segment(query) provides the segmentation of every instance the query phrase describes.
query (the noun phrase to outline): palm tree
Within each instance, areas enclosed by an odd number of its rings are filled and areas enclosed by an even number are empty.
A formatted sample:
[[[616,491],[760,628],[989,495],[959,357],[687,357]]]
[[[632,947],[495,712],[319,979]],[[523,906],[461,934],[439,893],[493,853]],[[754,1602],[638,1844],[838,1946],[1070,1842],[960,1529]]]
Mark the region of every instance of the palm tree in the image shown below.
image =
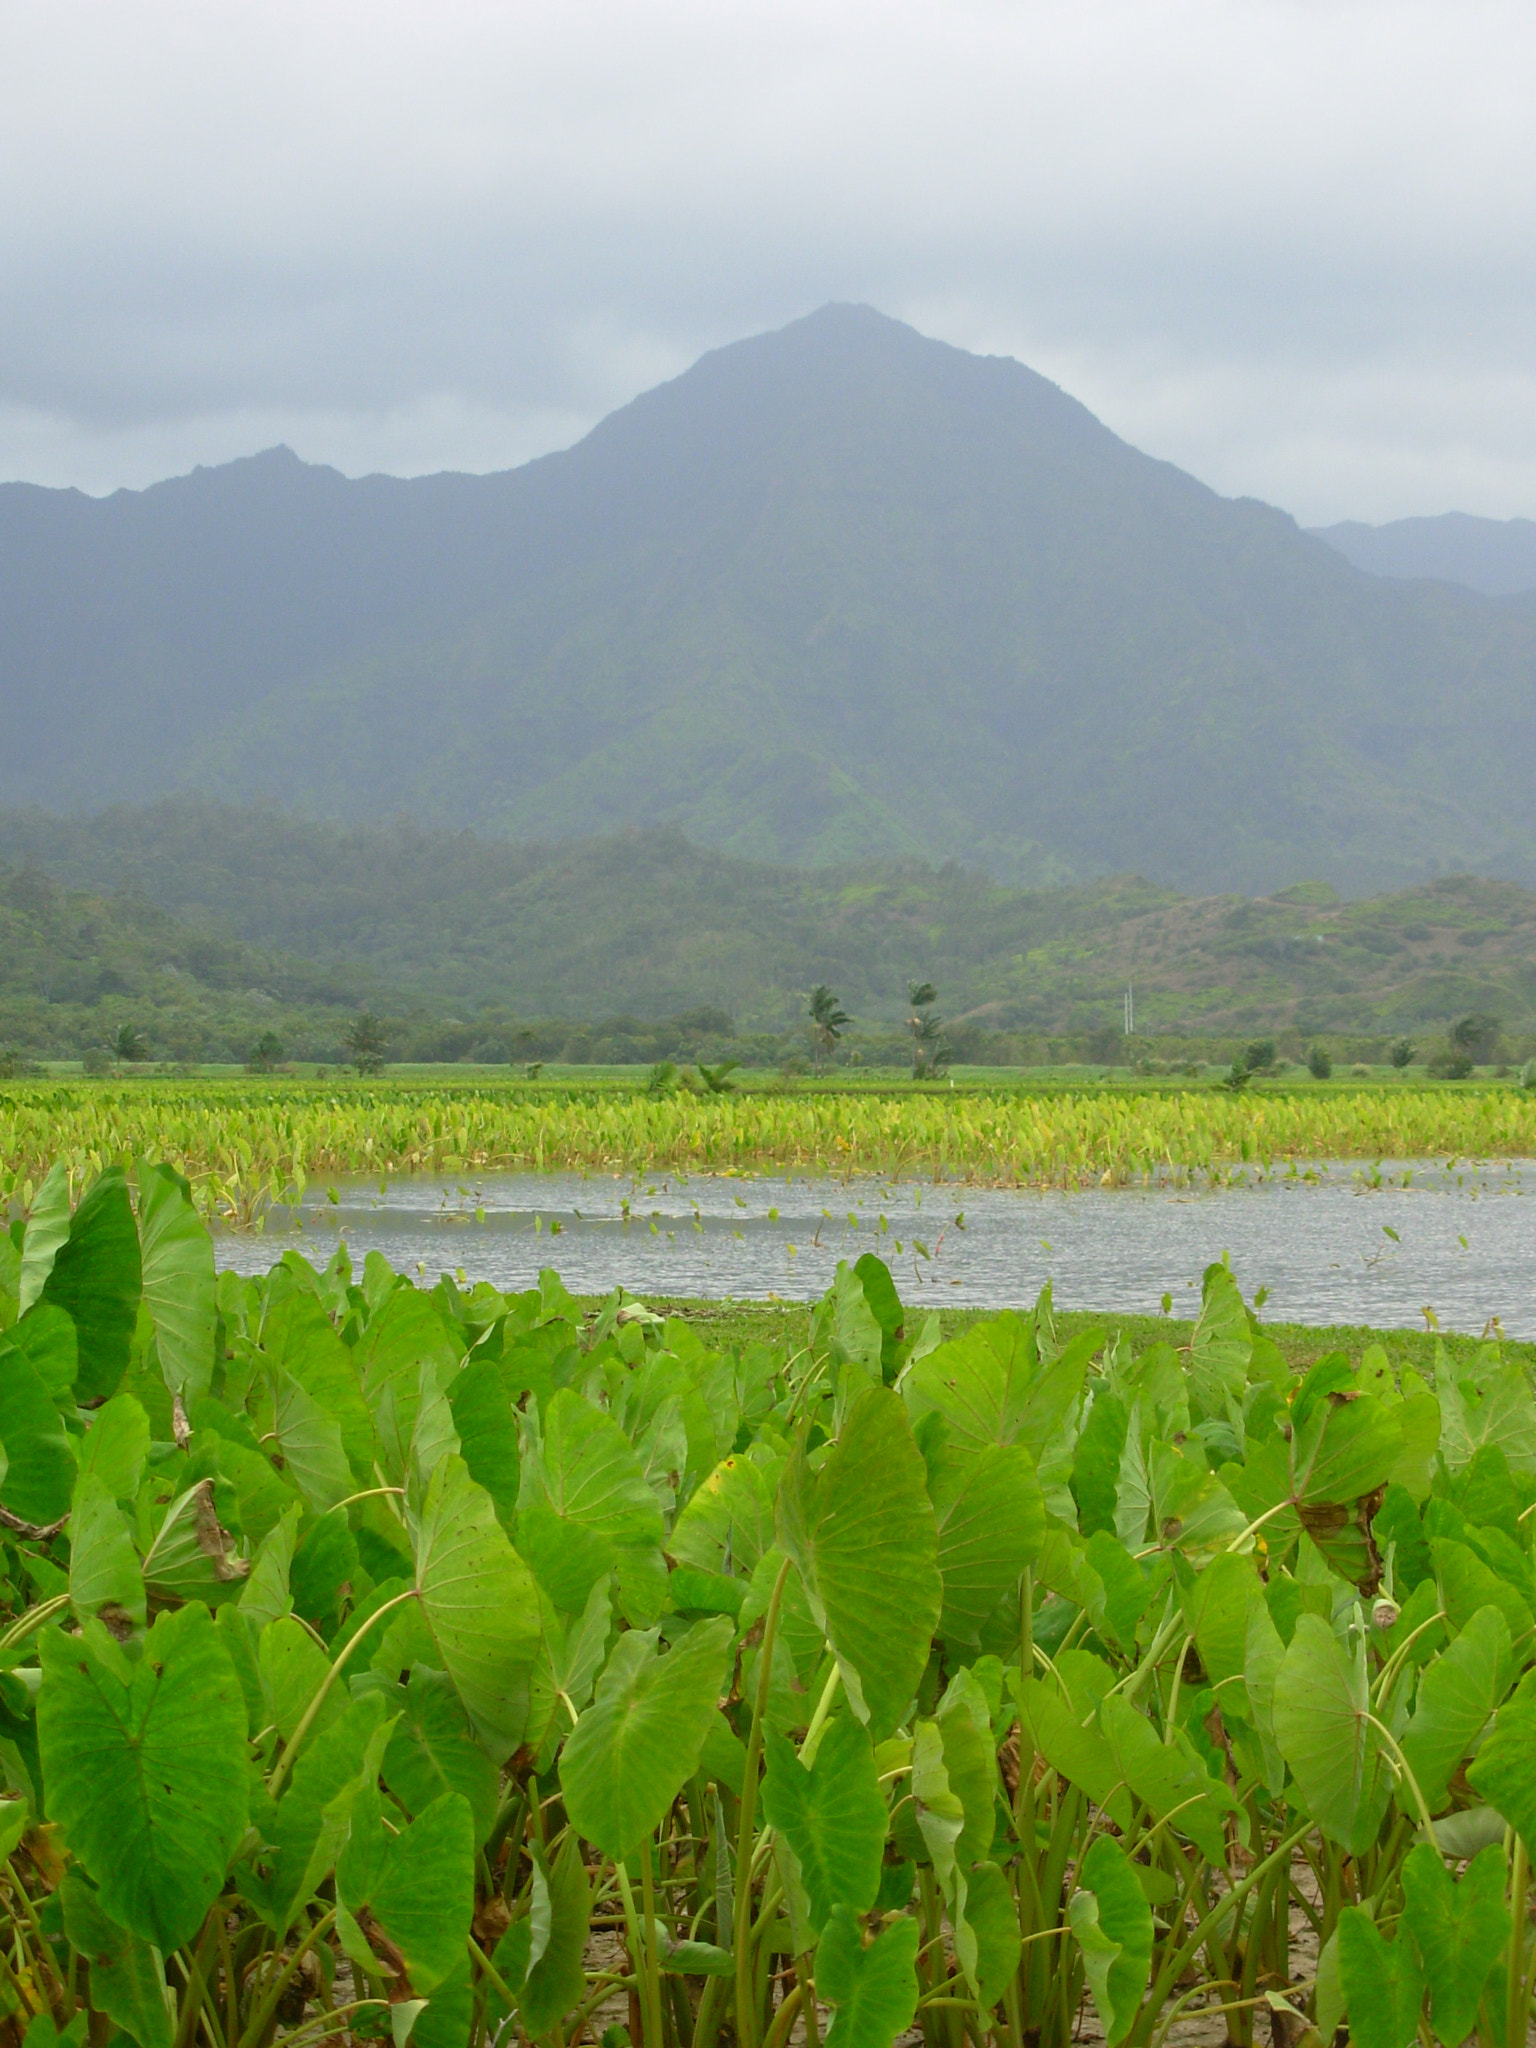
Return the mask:
[[[838,999],[826,984],[817,984],[809,994],[809,1011],[817,1067],[820,1071],[831,1060],[843,1030],[852,1020],[841,1007]]]
[[[950,1050],[943,1033],[943,1018],[936,1006],[938,998],[934,983],[909,982],[910,1013],[907,1026],[913,1037],[913,1078],[936,1078],[949,1062]]]

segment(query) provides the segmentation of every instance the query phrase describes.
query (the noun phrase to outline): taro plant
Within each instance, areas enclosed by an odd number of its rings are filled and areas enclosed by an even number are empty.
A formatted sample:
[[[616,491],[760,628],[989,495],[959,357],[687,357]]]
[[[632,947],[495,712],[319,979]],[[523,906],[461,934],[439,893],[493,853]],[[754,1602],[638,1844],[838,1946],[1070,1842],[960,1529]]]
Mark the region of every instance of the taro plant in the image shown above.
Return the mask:
[[[1066,2046],[1087,2006],[1110,2047],[1158,2048],[1174,2020],[1201,2011],[1235,2044],[1348,2027],[1365,2048],[1523,2040],[1531,2005],[1530,1852],[1536,1845],[1536,1407],[1524,1373],[1491,1346],[1422,1380],[1376,1346],[1293,1373],[1218,1264],[1186,1348],[1061,1335],[1049,1298],[952,1335],[910,1316],[878,1259],[843,1267],[795,1346],[722,1353],[618,1294],[587,1315],[549,1272],[525,1292],[409,1283],[377,1255],[316,1270],[292,1250],[259,1279],[221,1273],[182,1179],[144,1163],[75,1189],[56,1167],[0,1239],[0,1907],[0,2022],[15,2042],[241,2048],[349,2037],[467,2048],[509,2041],[881,2048],[915,2028],[928,2048]]]

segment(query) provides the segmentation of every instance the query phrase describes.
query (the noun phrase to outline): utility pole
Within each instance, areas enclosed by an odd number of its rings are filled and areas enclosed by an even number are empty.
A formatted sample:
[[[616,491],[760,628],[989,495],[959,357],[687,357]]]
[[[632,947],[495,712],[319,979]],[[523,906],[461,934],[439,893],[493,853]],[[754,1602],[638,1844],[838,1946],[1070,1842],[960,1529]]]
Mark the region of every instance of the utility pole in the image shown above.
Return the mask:
[[[1124,1034],[1128,1037],[1134,1034],[1134,993],[1132,985],[1128,985],[1123,998]]]

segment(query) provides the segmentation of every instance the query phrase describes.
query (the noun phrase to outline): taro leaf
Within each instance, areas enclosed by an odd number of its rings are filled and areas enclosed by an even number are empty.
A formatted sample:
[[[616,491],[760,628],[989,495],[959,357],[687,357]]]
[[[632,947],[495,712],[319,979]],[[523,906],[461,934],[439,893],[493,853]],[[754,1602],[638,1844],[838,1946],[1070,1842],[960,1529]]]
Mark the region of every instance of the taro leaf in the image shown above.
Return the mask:
[[[131,1394],[119,1393],[96,1412],[78,1448],[79,1470],[99,1477],[115,1500],[130,1502],[136,1498],[151,1439],[148,1418],[141,1404]]]
[[[294,1611],[320,1628],[327,1637],[334,1632],[343,1605],[358,1579],[360,1561],[357,1542],[349,1526],[345,1508],[338,1506],[312,1523],[292,1555],[289,1583]]]
[[[1216,1263],[1207,1269],[1203,1279],[1201,1312],[1194,1331],[1190,1354],[1189,1387],[1197,1408],[1207,1416],[1225,1417],[1228,1400],[1240,1401],[1246,1383],[1252,1351],[1252,1336],[1245,1303],[1229,1268]]]
[[[275,1809],[259,1823],[267,1848],[252,1865],[239,1865],[240,1888],[268,1926],[282,1936],[318,1882],[329,1874],[346,1836],[345,1816],[338,1825],[326,1817],[339,1797],[372,1766],[374,1776],[391,1727],[383,1694],[372,1691],[347,1704],[343,1713],[308,1744],[294,1767],[289,1785]]]
[[[1504,1949],[1512,1923],[1504,1900],[1506,1873],[1502,1844],[1486,1848],[1471,1861],[1458,1883],[1453,1880],[1436,1848],[1422,1842],[1410,1853],[1400,1871],[1404,1897],[1403,1924],[1417,1949],[1428,1985],[1434,2031],[1446,2048],[1458,2048],[1472,2031],[1489,1972]]]
[[[517,1546],[556,1607],[569,1614],[581,1614],[594,1584],[612,1570],[625,1552],[659,1546],[663,1531],[662,1513],[634,1450],[617,1423],[569,1387],[556,1393],[547,1406],[541,1440],[535,1416],[527,1415],[517,1518]]]
[[[1224,1686],[1245,1672],[1250,1610],[1263,1599],[1253,1556],[1220,1554],[1181,1591],[1185,1615],[1190,1624],[1204,1669],[1213,1685]],[[1232,1692],[1221,1692],[1224,1712]]]
[[[401,1701],[404,1710],[384,1757],[383,1774],[387,1785],[409,1813],[419,1813],[449,1790],[462,1794],[471,1808],[477,1849],[488,1839],[498,1808],[499,1772],[477,1740],[451,1681],[444,1674],[418,1664],[412,1671]]]
[[[960,1798],[965,1824],[956,1846],[956,1854],[963,1867],[986,1855],[991,1849],[995,1828],[995,1804],[999,1789],[988,1702],[973,1669],[962,1667],[950,1684],[938,1708],[936,1723],[941,1736],[945,1772],[950,1788]]]
[[[832,1311],[830,1336],[833,1355],[839,1362],[857,1365],[872,1380],[880,1382],[884,1335],[879,1318],[871,1305],[861,1277],[847,1261],[839,1261],[832,1286],[827,1297]]]
[[[454,1682],[478,1736],[494,1763],[502,1763],[521,1739],[527,1715],[528,1683],[540,1640],[538,1598],[527,1568],[498,1524],[491,1498],[470,1479],[464,1460],[451,1456],[440,1463],[430,1480],[417,1531],[415,1573],[421,1615],[435,1643],[438,1663]]]
[[[490,1494],[504,1523],[511,1523],[518,1499],[520,1456],[518,1434],[506,1378],[500,1360],[479,1359],[452,1378],[446,1390],[462,1452],[472,1478]]]
[[[872,1907],[879,1886],[887,1813],[868,1732],[852,1715],[843,1714],[828,1724],[810,1770],[806,1769],[785,1737],[769,1733],[766,1743],[767,1772],[763,1790],[764,1819],[784,1836],[797,1857],[813,1932],[820,1935],[834,1906],[844,1904],[859,1914]]]
[[[144,1581],[151,1594],[162,1600],[202,1600],[211,1605],[233,1597],[250,1570],[248,1561],[235,1554],[232,1540],[217,1519],[214,1481],[205,1477],[171,1502],[143,1562]]]
[[[1441,1594],[1441,1602],[1452,1630],[1464,1628],[1480,1608],[1491,1603],[1504,1615],[1514,1651],[1523,1660],[1536,1621],[1529,1605],[1519,1592],[1486,1563],[1469,1545],[1450,1538],[1434,1536],[1429,1545]]]
[[[1155,1440],[1149,1447],[1149,1465],[1155,1532],[1163,1547],[1198,1551],[1224,1545],[1246,1528],[1248,1519],[1199,1454],[1186,1457],[1177,1447]]]
[[[951,1340],[911,1365],[903,1378],[902,1389],[914,1427],[929,1411],[943,1416],[952,1445],[976,1450],[986,1443],[1013,1444],[1022,1430],[1030,1387],[1039,1370],[1033,1317],[1003,1314]]]
[[[1134,1643],[1137,1626],[1152,1597],[1152,1584],[1143,1568],[1111,1531],[1100,1529],[1089,1538],[1085,1551],[1087,1563],[1099,1580],[1103,1591],[1088,1603],[1096,1626],[1105,1627],[1127,1649]]]
[[[895,1375],[898,1357],[898,1348],[904,1333],[904,1311],[888,1267],[874,1253],[865,1253],[855,1262],[854,1271],[862,1286],[865,1298],[881,1330],[880,1370],[886,1384],[890,1384]]]
[[[1273,1716],[1276,1741],[1294,1775],[1309,1814],[1325,1835],[1355,1855],[1364,1854],[1374,1841],[1391,1797],[1392,1781],[1369,1716],[1370,1704],[1363,1639],[1353,1658],[1347,1657],[1327,1623],[1315,1615],[1303,1612],[1274,1681]]]
[[[415,1416],[406,1466],[407,1504],[414,1512],[432,1475],[444,1458],[461,1455],[461,1445],[454,1425],[452,1408],[438,1385],[436,1368],[431,1360],[421,1363]]]
[[[76,1328],[80,1356],[75,1395],[83,1403],[114,1394],[126,1368],[141,1296],[142,1275],[139,1239],[123,1170],[113,1167],[103,1172],[75,1209],[66,1242],[59,1248],[40,1297],[70,1314]]]
[[[1339,1965],[1348,2012],[1351,2038],[1361,2048],[1405,2048],[1416,2037],[1424,1985],[1412,1944],[1401,1934],[1389,1944],[1361,1907],[1345,1906],[1339,1918]]]
[[[302,1498],[314,1514],[322,1515],[354,1491],[351,1469],[343,1447],[339,1425],[294,1377],[279,1369],[274,1375],[274,1404],[273,1425],[276,1447]]]
[[[70,1227],[70,1193],[68,1168],[61,1159],[52,1165],[33,1198],[22,1241],[16,1313],[23,1317],[41,1296],[59,1249],[68,1239]]]
[[[1512,1471],[1536,1471],[1536,1402],[1524,1368],[1514,1363],[1458,1380],[1442,1354],[1437,1358],[1436,1385],[1442,1416],[1441,1451],[1451,1472],[1459,1472],[1482,1445],[1499,1444]]]
[[[965,1804],[950,1782],[944,1764],[944,1741],[936,1720],[921,1720],[915,1726],[911,1748],[911,1816],[915,1822],[915,1841],[902,1841],[914,1854],[925,1848],[945,1894],[952,1894],[958,1866],[953,1847],[965,1832]],[[965,1882],[961,1881],[961,1905],[965,1905]]]
[[[83,1623],[106,1608],[113,1608],[142,1628],[146,1618],[146,1599],[141,1568],[124,1515],[100,1478],[83,1473],[76,1485],[70,1519],[69,1591],[76,1618]]]
[[[281,1521],[263,1536],[240,1596],[240,1610],[256,1628],[264,1628],[282,1615],[293,1613],[293,1592],[289,1586],[289,1574],[293,1568],[293,1547],[299,1538],[299,1523],[303,1518],[303,1508],[295,1501]]]
[[[1085,1538],[1101,1530],[1114,1530],[1120,1470],[1128,1433],[1128,1413],[1125,1401],[1103,1387],[1095,1395],[1075,1447],[1071,1487],[1078,1511],[1078,1528]]]
[[[1491,1717],[1508,1684],[1510,1661],[1509,1629],[1499,1609],[1492,1605],[1480,1609],[1421,1677],[1413,1719],[1400,1741],[1405,1756],[1432,1814],[1446,1803],[1449,1780]]]
[[[274,1365],[291,1376],[337,1424],[357,1483],[373,1485],[372,1469],[376,1453],[374,1428],[349,1347],[339,1338],[320,1302],[308,1293],[293,1292],[269,1308],[261,1333],[262,1348]]]
[[[151,1166],[141,1160],[137,1166],[143,1301],[154,1325],[157,1351],[167,1384],[185,1399],[208,1391],[213,1373],[216,1319],[216,1279],[212,1238],[193,1205],[189,1183],[169,1165]]]
[[[1075,1711],[1062,1698],[1057,1685],[1030,1678],[1019,1690],[1021,1716],[1033,1746],[1067,1782],[1080,1788],[1092,1803],[1103,1808],[1122,1831],[1131,1825],[1131,1802],[1110,1742],[1095,1729],[1084,1727]]]
[[[593,1702],[580,1717],[560,1754],[560,1779],[571,1821],[581,1835],[613,1859],[623,1857],[657,1826],[697,1765],[727,1674],[733,1630],[729,1620],[722,1618],[698,1624],[665,1656],[656,1656],[657,1632],[632,1630],[619,1637],[597,1686]]]
[[[276,1618],[263,1629],[259,1639],[257,1654],[268,1723],[276,1727],[285,1743],[290,1741],[329,1674],[330,1660],[308,1629],[290,1615]],[[340,1687],[329,1688],[315,1723],[311,1725],[310,1738],[343,1714],[346,1696]]]
[[[61,1309],[47,1303],[38,1303],[6,1332],[8,1339],[28,1360],[53,1401],[72,1413],[74,1409],[73,1387],[78,1371],[78,1343],[72,1319]]]
[[[71,1946],[89,1965],[91,2003],[143,2048],[171,2048],[172,2029],[163,1968],[151,1944],[122,1927],[106,1913],[97,1894],[77,1870],[67,1871],[60,1888],[65,1934]]]
[[[1029,1453],[1020,1446],[986,1445],[973,1454],[956,1452],[943,1442],[927,1458],[928,1484],[938,1528],[938,1564],[944,1590],[940,1632],[950,1640],[977,1647],[982,1625],[1020,1581],[1023,1571],[1038,1551],[1045,1532],[1044,1503]]]
[[[836,1655],[850,1703],[878,1741],[891,1733],[905,1715],[926,1666],[942,1603],[936,1524],[925,1484],[926,1472],[898,1394],[875,1386],[857,1396],[820,1471],[812,1474],[801,1449],[786,1467],[778,1499],[778,1535],[799,1569],[812,1614]]]
[[[911,2025],[919,1996],[915,1965],[918,1942],[918,1923],[909,1916],[891,1920],[874,1942],[864,1945],[857,1916],[848,1907],[835,1907],[815,1953],[814,1978],[818,1997],[837,2008],[824,2048],[891,2048],[891,2043]]]
[[[1162,1743],[1148,1720],[1122,1697],[1111,1694],[1100,1706],[1100,1726],[1115,1752],[1122,1776],[1156,1821],[1169,1819],[1172,1827],[1195,1843],[1208,1863],[1222,1867],[1228,1854],[1221,1815],[1238,1810],[1238,1803],[1227,1786],[1213,1778],[1196,1756],[1178,1743]]]
[[[402,2032],[400,2015],[409,2009],[405,2001],[390,2008],[392,2037],[408,2039],[409,2048],[462,2048],[472,2034],[475,2016],[476,1998],[471,1988],[469,1956],[461,1949],[454,1966],[417,2013],[407,2036]]]
[[[411,1993],[430,1995],[448,1979],[463,1954],[474,1910],[474,1857],[473,1824],[467,1801],[451,1791],[432,1803],[404,1830],[387,1838],[367,1909],[402,1962]],[[397,1996],[406,1988],[397,1982],[390,1987]]]
[[[772,1490],[761,1466],[744,1454],[726,1457],[700,1484],[678,1516],[666,1547],[672,1558],[706,1571],[724,1573],[733,1568],[749,1577],[773,1542],[774,1507]]]
[[[1403,1453],[1402,1409],[1370,1395],[1327,1394],[1318,1400],[1302,1422],[1294,1426],[1291,1448],[1291,1493],[1293,1500],[1309,1505],[1349,1503],[1385,1484]]]
[[[38,1736],[51,1813],[99,1891],[104,1911],[165,1954],[192,1937],[221,1887],[231,1854],[247,1826],[246,1708],[237,1677],[207,1609],[195,1604],[159,1617],[144,1640],[142,1658],[132,1665],[97,1621],[75,1639],[49,1630],[40,1643],[44,1678],[37,1707]]]
[[[76,1454],[58,1409],[31,1362],[14,1344],[0,1339],[0,1440],[10,1463],[0,1479],[0,1500],[13,1514],[32,1524],[51,1525],[68,1512],[76,1475]]]
[[[1466,1775],[1476,1792],[1512,1824],[1525,1842],[1528,1856],[1536,1856],[1536,1700],[1515,1695],[1500,1706],[1492,1735],[1482,1744]]]
[[[1003,1871],[997,1864],[989,1861],[978,1863],[969,1874],[965,1918],[975,1945],[975,1962],[971,1973],[981,2007],[988,2010],[996,2005],[1017,1968],[1022,1946],[1017,1906]]]
[[[570,1832],[548,1876],[549,1929],[543,1951],[530,1965],[519,2001],[519,2016],[530,2040],[544,2036],[579,2003],[586,1984],[583,1963],[591,1916],[591,1895],[578,1834]]]
[[[1152,1912],[1132,1866],[1122,1850],[1108,1836],[1098,1835],[1078,1866],[1078,1887],[1069,1904],[1069,1920],[1083,1954],[1084,1963],[1107,2042],[1114,2048],[1131,2026],[1148,1983],[1153,1941]]]

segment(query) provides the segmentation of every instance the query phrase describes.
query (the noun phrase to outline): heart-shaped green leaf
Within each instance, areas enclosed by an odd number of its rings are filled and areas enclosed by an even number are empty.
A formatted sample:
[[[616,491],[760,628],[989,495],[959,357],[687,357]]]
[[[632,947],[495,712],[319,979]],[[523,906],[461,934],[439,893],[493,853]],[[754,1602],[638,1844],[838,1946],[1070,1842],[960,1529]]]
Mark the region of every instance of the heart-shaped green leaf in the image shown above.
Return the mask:
[[[1362,2048],[1407,2048],[1417,2033],[1424,1983],[1412,1945],[1403,1935],[1388,1944],[1364,1909],[1347,1905],[1339,1917],[1339,1964],[1349,2017],[1351,2038]]]
[[[1406,1859],[1401,1874],[1404,1899],[1403,1924],[1416,1947],[1428,1985],[1434,2031],[1446,2048],[1458,2048],[1472,2031],[1489,1974],[1508,1941],[1511,1923],[1505,1900],[1506,1867],[1502,1844],[1486,1847],[1468,1865],[1459,1882],[1453,1880],[1436,1848],[1421,1842]]]
[[[766,1742],[767,1772],[763,1790],[764,1818],[784,1835],[798,1859],[813,1931],[819,1936],[836,1904],[844,1904],[861,1913],[872,1907],[878,1889],[887,1818],[886,1802],[880,1790],[869,1733],[852,1715],[843,1714],[827,1725],[810,1770],[805,1769],[787,1739],[770,1733]]]
[[[121,1925],[167,1954],[192,1936],[223,1883],[230,1856],[246,1825],[245,1704],[236,1675],[206,1608],[194,1605],[159,1616],[132,1665],[95,1621],[78,1640],[49,1631],[42,1640],[43,1679],[37,1725],[51,1813],[98,1889],[103,1910]]]
[[[440,1665],[453,1681],[478,1736],[494,1762],[501,1763],[521,1741],[527,1717],[529,1680],[540,1639],[537,1595],[529,1573],[498,1522],[491,1498],[474,1483],[462,1458],[448,1456],[433,1471],[417,1528],[415,1574],[421,1616],[436,1646]]]
[[[729,1620],[720,1618],[696,1625],[668,1654],[657,1656],[657,1633],[632,1630],[620,1636],[597,1685],[594,1701],[577,1721],[560,1758],[560,1779],[573,1825],[583,1837],[615,1859],[625,1856],[657,1826],[696,1766],[725,1680],[733,1631]]]
[[[1375,1730],[1370,1726],[1370,1700],[1363,1641],[1352,1659],[1346,1656],[1327,1623],[1315,1614],[1302,1613],[1274,1682],[1273,1728],[1280,1751],[1293,1772],[1309,1814],[1323,1832],[1353,1854],[1363,1854],[1374,1841],[1391,1797],[1392,1783]]]
[[[936,1523],[926,1488],[926,1472],[897,1393],[873,1386],[857,1396],[820,1471],[812,1474],[802,1452],[790,1461],[781,1484],[778,1507],[779,1537],[799,1568],[808,1601],[838,1660],[849,1701],[878,1741],[890,1733],[906,1713],[926,1665],[942,1602]]]
[[[873,1942],[865,1944],[857,1916],[846,1906],[835,1907],[816,1950],[814,1977],[818,1997],[836,2007],[835,2016],[825,2038],[825,2048],[891,2048],[891,2043],[911,2025],[919,1995],[915,1967],[918,1939],[918,1924],[909,1917],[893,1920]]]

